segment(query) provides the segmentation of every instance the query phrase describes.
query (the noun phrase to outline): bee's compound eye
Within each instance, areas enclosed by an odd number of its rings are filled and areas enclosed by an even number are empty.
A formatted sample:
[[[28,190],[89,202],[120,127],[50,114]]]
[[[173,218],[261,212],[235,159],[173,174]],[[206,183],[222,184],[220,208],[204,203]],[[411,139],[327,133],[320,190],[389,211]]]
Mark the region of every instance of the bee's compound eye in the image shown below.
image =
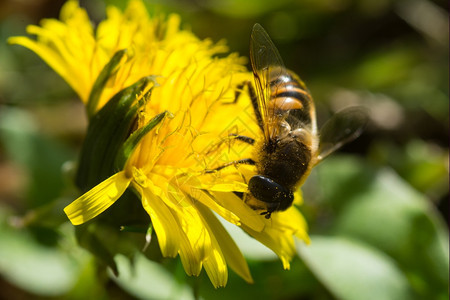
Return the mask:
[[[292,203],[294,198],[292,191],[288,190],[288,189],[269,178],[265,177],[261,175],[254,175],[249,181],[248,186],[249,190],[254,197],[259,200],[267,203],[270,208],[274,203],[277,206],[273,208],[273,211],[280,210],[284,210],[288,208]]]

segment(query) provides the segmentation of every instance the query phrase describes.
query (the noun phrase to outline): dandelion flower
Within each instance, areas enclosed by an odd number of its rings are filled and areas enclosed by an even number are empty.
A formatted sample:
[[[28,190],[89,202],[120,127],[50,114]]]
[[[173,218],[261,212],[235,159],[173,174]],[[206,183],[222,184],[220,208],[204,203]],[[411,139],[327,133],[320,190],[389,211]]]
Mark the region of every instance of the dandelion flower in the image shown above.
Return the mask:
[[[112,153],[115,164],[106,166],[109,173],[95,175],[95,186],[88,186],[89,190],[65,208],[65,212],[72,223],[78,225],[93,219],[119,200],[127,188],[138,194],[156,234],[162,255],[166,257],[180,256],[186,274],[198,276],[204,267],[214,287],[225,286],[228,278],[228,266],[249,283],[252,279],[247,264],[238,247],[220,222],[219,218],[238,226],[275,252],[280,258],[286,270],[295,252],[294,236],[308,242],[305,221],[295,205],[286,211],[273,214],[269,221],[247,206],[235,192],[247,193],[247,180],[255,173],[254,167],[244,165],[227,167],[215,173],[204,172],[232,161],[253,156],[253,147],[230,138],[230,133],[261,138],[248,96],[244,91],[235,102],[236,91],[241,83],[251,79],[251,75],[243,65],[245,60],[235,54],[217,57],[228,50],[225,44],[198,39],[192,32],[180,29],[180,20],[177,15],[150,17],[141,1],[130,1],[124,12],[115,7],[107,7],[107,18],[94,29],[85,10],[79,7],[77,1],[68,1],[62,9],[60,20],[48,19],[42,21],[41,26],[28,26],[28,33],[38,36],[36,40],[25,37],[12,37],[9,42],[24,46],[35,52],[59,74],[74,89],[86,106],[90,119],[90,127],[85,144],[87,150],[94,148],[87,145],[96,139],[102,142],[89,162],[90,167],[100,166],[96,161],[111,162],[105,158]],[[111,134],[116,129],[127,134],[123,139]],[[124,107],[120,101],[128,91],[128,106]],[[125,118],[113,119],[117,111],[124,112]],[[120,121],[130,126],[122,130]],[[301,197],[297,195],[297,204],[301,202]]]

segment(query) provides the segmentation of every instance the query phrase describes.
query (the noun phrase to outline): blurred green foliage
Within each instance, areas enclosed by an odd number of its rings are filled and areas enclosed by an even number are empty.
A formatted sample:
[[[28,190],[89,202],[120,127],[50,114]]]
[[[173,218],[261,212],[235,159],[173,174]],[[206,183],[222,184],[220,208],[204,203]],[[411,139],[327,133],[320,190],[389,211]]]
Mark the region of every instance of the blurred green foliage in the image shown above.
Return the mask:
[[[20,47],[5,45],[8,36],[25,34],[25,26],[46,17],[56,17],[63,1],[37,0],[28,2],[2,1],[0,5],[0,298],[13,299],[134,299],[188,299],[196,297],[202,299],[301,299],[448,299],[449,282],[448,215],[448,147],[449,101],[448,16],[443,1],[415,0],[303,0],[262,1],[210,0],[198,1],[176,0],[148,2],[149,11],[177,12],[182,15],[183,25],[202,38],[226,39],[232,50],[248,57],[248,42],[252,25],[257,22],[265,27],[277,46],[287,67],[298,73],[307,84],[316,100],[319,119],[321,123],[333,112],[349,104],[367,106],[371,112],[371,124],[362,136],[316,168],[303,188],[305,203],[301,209],[308,221],[312,238],[311,246],[299,245],[299,257],[292,264],[290,271],[284,271],[274,255],[234,227],[229,229],[247,256],[255,283],[250,285],[231,272],[227,288],[214,290],[203,273],[199,279],[186,277],[178,259],[159,259],[158,263],[145,259],[143,254],[136,254],[131,262],[122,255],[115,257],[119,278],[111,272],[99,272],[98,261],[76,244],[74,230],[63,215],[62,208],[78,196],[78,191],[73,186],[72,162],[77,160],[86,127],[84,109],[68,86],[33,53]],[[104,18],[104,5],[114,4],[124,8],[125,2],[116,0],[81,1],[96,22]],[[140,240],[143,248],[145,234],[126,232],[104,233],[121,240]],[[144,254],[153,257],[160,255],[154,242]],[[122,246],[130,252],[137,249],[128,244]]]

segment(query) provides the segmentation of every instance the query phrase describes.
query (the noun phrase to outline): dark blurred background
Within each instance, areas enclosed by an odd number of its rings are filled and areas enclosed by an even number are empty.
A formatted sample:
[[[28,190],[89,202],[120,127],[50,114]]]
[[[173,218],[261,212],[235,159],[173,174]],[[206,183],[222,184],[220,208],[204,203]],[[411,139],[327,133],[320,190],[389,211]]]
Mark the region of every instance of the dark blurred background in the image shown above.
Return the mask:
[[[401,184],[396,184],[413,191],[426,203],[426,210],[440,212],[426,219],[437,226],[432,233],[448,235],[449,109],[449,42],[447,2],[424,0],[303,0],[252,0],[248,1],[230,0],[169,0],[145,2],[151,14],[161,12],[181,14],[183,20],[182,27],[190,29],[201,38],[209,38],[216,42],[225,38],[231,51],[248,57],[249,37],[253,23],[260,23],[267,31],[277,46],[286,66],[296,72],[306,83],[315,99],[321,125],[334,112],[350,105],[362,105],[370,110],[370,125],[361,137],[341,150],[336,159],[325,162],[311,176],[304,189],[305,203],[303,210],[313,234],[360,237],[361,233],[354,234],[344,229],[339,216],[346,215],[347,202],[330,200],[337,194],[350,199],[356,195],[370,195],[372,184],[382,177],[379,170],[389,170]],[[38,23],[43,18],[58,18],[63,0],[1,0],[0,5],[0,221],[0,298],[11,299],[77,297],[73,285],[83,286],[80,274],[92,272],[83,265],[85,258],[67,259],[65,255],[79,250],[67,250],[66,245],[76,248],[74,240],[66,241],[62,237],[72,231],[60,209],[78,195],[71,181],[73,169],[86,127],[84,108],[68,85],[31,51],[18,46],[6,45],[7,37],[25,34],[25,25]],[[256,280],[264,283],[263,270],[275,270],[283,274],[265,287],[283,291],[281,299],[328,299],[336,296],[327,285],[314,278],[306,266],[298,262],[290,273],[280,270],[279,263],[259,262],[250,258],[252,272]],[[427,282],[433,269],[420,274],[421,265],[411,271],[406,266],[411,262],[400,252],[391,252],[381,247],[382,251],[395,259],[410,283],[414,299],[444,299],[446,291],[431,293],[443,287]],[[105,6],[112,4],[125,8],[127,1],[80,1],[95,24],[105,18]],[[55,267],[48,271],[64,278],[54,290],[47,282],[32,284],[49,256],[55,256]],[[233,276],[230,280],[233,284],[218,295],[234,297],[233,291],[248,287]],[[137,296],[113,284],[118,299]],[[339,158],[348,159],[358,167],[344,166]],[[257,283],[248,292],[253,295],[263,288]],[[213,293],[206,288],[200,295],[208,299]],[[296,289],[296,278],[307,282]],[[40,214],[49,215],[53,216],[42,221]],[[389,214],[390,205],[381,207]],[[206,279],[202,286],[209,286]]]

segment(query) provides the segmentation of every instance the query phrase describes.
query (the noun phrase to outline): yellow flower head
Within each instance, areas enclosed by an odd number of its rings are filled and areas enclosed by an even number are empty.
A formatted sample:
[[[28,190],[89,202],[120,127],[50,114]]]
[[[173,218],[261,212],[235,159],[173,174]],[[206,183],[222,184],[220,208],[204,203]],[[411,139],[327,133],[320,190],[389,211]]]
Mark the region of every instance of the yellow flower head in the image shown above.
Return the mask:
[[[172,257],[179,255],[187,275],[199,275],[203,266],[214,286],[224,286],[227,281],[227,265],[248,282],[252,280],[247,264],[239,249],[219,220],[217,216],[238,226],[271,249],[281,258],[284,268],[288,268],[295,251],[294,235],[308,242],[305,220],[294,205],[286,211],[273,214],[269,221],[247,206],[234,192],[247,192],[247,181],[255,172],[253,166],[231,166],[214,173],[204,172],[229,162],[253,156],[253,149],[249,145],[230,138],[230,134],[239,134],[259,139],[259,131],[248,96],[244,91],[235,102],[239,84],[252,78],[243,65],[244,60],[235,54],[220,58],[214,56],[227,50],[223,43],[215,44],[208,40],[200,40],[189,31],[179,29],[179,16],[171,15],[166,19],[162,17],[150,18],[142,2],[131,0],[124,13],[112,6],[107,9],[107,18],[94,30],[86,13],[75,1],[68,1],[62,9],[61,20],[43,20],[41,26],[28,26],[28,32],[37,36],[37,40],[21,37],[11,38],[9,42],[22,45],[34,51],[68,82],[87,106],[91,121],[107,108],[116,94],[146,78],[139,91],[133,94],[132,103],[138,108],[133,116],[132,131],[124,145],[132,145],[118,171],[92,188],[64,209],[73,225],[81,224],[99,215],[120,198],[127,188],[132,188],[138,194],[154,228],[163,256]],[[124,49],[103,83],[97,86],[101,73],[115,54]]]

